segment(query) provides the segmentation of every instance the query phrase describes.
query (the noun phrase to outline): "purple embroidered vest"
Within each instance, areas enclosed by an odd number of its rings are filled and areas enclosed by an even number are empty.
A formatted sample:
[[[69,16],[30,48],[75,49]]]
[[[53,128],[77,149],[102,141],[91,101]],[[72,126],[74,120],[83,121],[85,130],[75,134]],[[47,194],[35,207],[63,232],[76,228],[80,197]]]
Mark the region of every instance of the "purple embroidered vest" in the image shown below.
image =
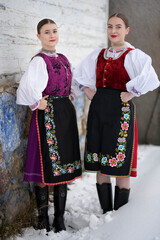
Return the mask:
[[[35,56],[39,56],[43,58],[46,64],[48,73],[48,82],[46,87],[44,91],[43,92],[43,96],[47,95],[60,96],[67,96],[70,94],[71,86],[72,75],[70,67],[70,64],[68,60],[65,56],[61,54],[56,54],[59,56],[57,57],[52,57],[45,55],[47,54],[40,53]]]

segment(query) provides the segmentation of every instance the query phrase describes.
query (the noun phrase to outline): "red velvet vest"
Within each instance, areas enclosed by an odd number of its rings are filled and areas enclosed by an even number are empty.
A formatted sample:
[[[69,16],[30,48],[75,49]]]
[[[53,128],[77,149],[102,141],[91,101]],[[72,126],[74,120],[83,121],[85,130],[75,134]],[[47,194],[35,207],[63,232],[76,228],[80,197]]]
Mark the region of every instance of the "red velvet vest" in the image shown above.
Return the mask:
[[[124,66],[124,63],[125,57],[129,51],[134,50],[130,48],[128,48],[119,58],[114,60],[111,58],[110,57],[107,61],[104,57],[104,51],[107,49],[102,49],[98,56],[96,74],[96,88],[101,87],[106,88],[106,87],[110,88],[119,89],[125,91],[126,91],[126,84],[130,79],[126,70]]]

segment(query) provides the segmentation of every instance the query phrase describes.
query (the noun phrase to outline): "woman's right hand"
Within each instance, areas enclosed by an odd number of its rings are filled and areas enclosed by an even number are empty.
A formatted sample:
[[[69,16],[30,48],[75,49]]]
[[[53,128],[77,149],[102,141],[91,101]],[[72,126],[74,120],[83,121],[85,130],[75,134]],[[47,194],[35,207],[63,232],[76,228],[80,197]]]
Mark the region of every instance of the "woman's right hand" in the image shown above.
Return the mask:
[[[96,92],[95,90],[91,89],[88,87],[84,87],[83,90],[84,91],[86,95],[89,100],[92,100]]]
[[[42,98],[40,101],[40,103],[38,109],[41,110],[45,110],[45,109],[47,106],[47,102],[46,97],[47,99],[49,95],[47,95],[43,97]]]

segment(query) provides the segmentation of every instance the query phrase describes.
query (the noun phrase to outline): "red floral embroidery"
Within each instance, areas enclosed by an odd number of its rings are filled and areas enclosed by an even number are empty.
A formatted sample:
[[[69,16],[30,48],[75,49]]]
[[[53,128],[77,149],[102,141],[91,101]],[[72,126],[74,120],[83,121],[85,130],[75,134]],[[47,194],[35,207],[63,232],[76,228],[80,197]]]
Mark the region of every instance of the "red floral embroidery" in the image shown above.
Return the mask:
[[[109,159],[110,166],[112,167],[117,166],[117,162],[119,162],[115,159],[117,158],[111,158],[113,159]]]

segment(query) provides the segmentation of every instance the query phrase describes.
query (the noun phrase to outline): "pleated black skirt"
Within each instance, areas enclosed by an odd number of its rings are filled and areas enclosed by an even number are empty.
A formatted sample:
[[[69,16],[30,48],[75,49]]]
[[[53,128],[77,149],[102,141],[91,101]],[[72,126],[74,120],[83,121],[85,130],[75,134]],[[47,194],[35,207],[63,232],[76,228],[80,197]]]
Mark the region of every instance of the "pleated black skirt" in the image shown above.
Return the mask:
[[[85,158],[84,163],[86,171],[99,171],[106,176],[127,177],[131,175],[134,153],[134,138],[135,116],[135,107],[131,100],[127,103],[123,103],[120,98],[121,90],[102,88],[98,88],[96,94],[91,102],[88,117],[87,128],[86,143]]]
[[[45,184],[50,185],[66,183],[72,181],[82,175],[80,156],[79,141],[77,125],[76,114],[75,109],[72,103],[68,97],[54,97],[50,96],[47,100],[48,104],[45,111],[37,110],[37,127],[41,166],[42,182]]]

